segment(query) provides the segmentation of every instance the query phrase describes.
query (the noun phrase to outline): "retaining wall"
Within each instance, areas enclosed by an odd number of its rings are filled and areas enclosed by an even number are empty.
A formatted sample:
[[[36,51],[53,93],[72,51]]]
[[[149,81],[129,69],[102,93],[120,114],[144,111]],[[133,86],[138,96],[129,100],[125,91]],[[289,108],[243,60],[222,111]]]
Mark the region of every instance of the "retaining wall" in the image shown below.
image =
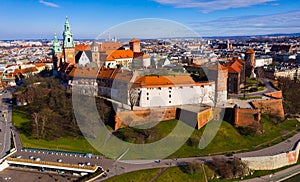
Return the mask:
[[[253,170],[271,170],[280,168],[285,166],[290,165],[297,163],[298,158],[299,156],[300,142],[298,142],[298,143],[294,150],[285,153],[281,153],[276,155],[271,156],[251,157],[245,157],[241,158],[242,161],[248,164],[248,167]]]

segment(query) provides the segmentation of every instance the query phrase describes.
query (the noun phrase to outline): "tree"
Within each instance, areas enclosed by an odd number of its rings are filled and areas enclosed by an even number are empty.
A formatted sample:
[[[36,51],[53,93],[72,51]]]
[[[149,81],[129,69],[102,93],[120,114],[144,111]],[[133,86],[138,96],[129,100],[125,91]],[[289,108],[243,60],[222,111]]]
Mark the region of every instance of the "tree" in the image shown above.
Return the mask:
[[[132,111],[137,102],[139,97],[139,91],[134,88],[131,88],[129,91],[129,100],[131,109]]]
[[[213,169],[215,169],[215,170],[221,177],[226,179],[239,178],[249,174],[250,172],[250,171],[246,164],[241,161],[240,159],[235,157],[231,160],[227,160],[227,158],[225,157],[213,157],[212,160],[211,164]]]

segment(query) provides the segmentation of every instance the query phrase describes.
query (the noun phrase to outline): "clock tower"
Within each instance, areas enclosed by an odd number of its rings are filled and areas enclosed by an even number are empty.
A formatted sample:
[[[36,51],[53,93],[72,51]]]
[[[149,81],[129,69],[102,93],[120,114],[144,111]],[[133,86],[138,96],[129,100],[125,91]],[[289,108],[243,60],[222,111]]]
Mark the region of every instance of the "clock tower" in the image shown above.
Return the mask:
[[[66,16],[66,21],[64,26],[63,39],[63,50],[64,60],[65,62],[70,64],[73,65],[75,64],[75,45],[73,39],[73,35],[71,31],[69,22],[67,17]]]

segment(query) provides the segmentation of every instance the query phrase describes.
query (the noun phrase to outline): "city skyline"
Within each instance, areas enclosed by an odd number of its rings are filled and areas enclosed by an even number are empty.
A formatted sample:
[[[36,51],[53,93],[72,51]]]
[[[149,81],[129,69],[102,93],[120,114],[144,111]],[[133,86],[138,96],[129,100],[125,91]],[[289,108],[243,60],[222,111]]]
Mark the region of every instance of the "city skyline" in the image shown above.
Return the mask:
[[[0,19],[3,25],[0,31],[0,39],[35,39],[42,38],[51,39],[55,31],[60,39],[66,15],[69,18],[74,37],[79,39],[84,38],[93,39],[109,29],[125,22],[130,22],[139,21],[145,19],[146,24],[148,20],[166,20],[189,28],[200,36],[229,36],[252,35],[283,33],[300,33],[300,5],[296,1],[270,0],[237,1],[219,0],[200,1],[198,0],[176,0],[172,1],[168,0],[122,1],[118,0],[112,1],[93,1],[93,0],[73,2],[69,0],[65,1],[49,0],[35,0],[27,1],[13,0],[2,2],[0,9],[3,15]],[[145,38],[149,35],[145,31],[144,37],[141,31],[134,32],[135,28],[132,28],[131,35],[138,34],[140,38]],[[127,35],[120,35],[119,39]],[[110,36],[119,36],[115,33]],[[151,31],[151,28],[145,28]]]

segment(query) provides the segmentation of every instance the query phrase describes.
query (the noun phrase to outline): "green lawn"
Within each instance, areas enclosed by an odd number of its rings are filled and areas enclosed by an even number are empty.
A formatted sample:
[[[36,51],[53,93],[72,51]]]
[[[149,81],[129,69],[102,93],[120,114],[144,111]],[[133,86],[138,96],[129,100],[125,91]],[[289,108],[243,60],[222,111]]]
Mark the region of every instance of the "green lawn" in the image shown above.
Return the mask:
[[[162,169],[155,169],[143,170],[129,173],[118,176],[113,177],[106,180],[108,182],[132,182],[149,181],[153,179],[156,179],[153,181],[158,182],[167,182],[174,181],[195,182],[193,181],[202,182],[206,182],[205,177],[203,172],[192,174],[186,172],[180,167],[172,167],[165,170],[165,171],[160,174],[161,170]],[[206,175],[213,175],[213,173],[206,165],[205,167]]]
[[[256,99],[260,99],[263,97],[261,96],[246,96],[245,98],[243,97],[239,97],[240,100],[247,100]]]
[[[261,120],[262,127],[265,132],[264,134],[257,136],[244,136],[239,133],[232,125],[226,122],[222,122],[222,124],[218,131],[217,135],[215,137],[212,141],[205,149],[201,150],[196,146],[192,146],[187,143],[180,148],[180,149],[170,156],[171,158],[188,157],[198,156],[211,155],[222,153],[228,153],[255,150],[262,148],[267,147],[276,143],[278,143],[291,136],[290,134],[286,137],[281,137],[281,132],[287,132],[291,131],[295,129],[298,122],[295,120],[288,120],[282,123],[276,125],[270,121],[268,121],[266,116],[263,116]],[[204,128],[194,132],[191,138],[195,138],[199,140],[203,132]],[[277,137],[279,137],[278,139],[269,143],[268,141],[272,140]],[[255,147],[259,145],[259,147]]]
[[[180,149],[170,156],[170,158],[189,157],[211,155],[223,153],[229,153],[253,150],[255,150],[269,146],[282,141],[286,138],[292,136],[281,137],[282,133],[285,133],[295,129],[298,122],[295,120],[289,120],[276,125],[270,121],[268,121],[268,117],[263,115],[261,121],[262,127],[265,132],[264,134],[257,136],[244,136],[239,133],[235,127],[226,122],[222,122],[221,127],[219,128],[216,136],[208,146],[202,150],[197,147],[205,127],[199,130],[195,130],[191,137],[193,142],[189,141],[184,144]],[[84,152],[99,154],[85,139],[84,137],[70,138],[63,138],[51,141],[41,140],[34,139],[30,137],[30,116],[23,112],[17,109],[14,109],[13,116],[13,122],[20,132],[21,139],[24,147],[50,149],[71,151]],[[147,134],[146,143],[152,142],[160,139],[164,137],[173,130],[178,121],[176,120],[169,121],[165,121],[161,122],[149,130]],[[130,139],[130,142],[135,142],[134,130],[125,128],[118,131],[122,134],[127,134],[131,132],[132,139]],[[270,141],[277,137],[280,137],[275,140]]]
[[[13,112],[13,118],[12,116],[14,126],[19,130],[21,139],[23,146],[24,147],[31,148],[35,148],[50,149],[57,150],[70,151],[79,152],[90,153],[99,154],[87,141],[84,137],[70,138],[63,138],[51,141],[42,140],[34,139],[30,137],[30,116],[22,111],[21,111],[14,107]]]
[[[147,169],[149,170],[144,170],[128,173],[121,175],[110,178],[107,180],[105,181],[114,182],[137,182],[148,181],[150,180],[160,172],[160,169]]]

